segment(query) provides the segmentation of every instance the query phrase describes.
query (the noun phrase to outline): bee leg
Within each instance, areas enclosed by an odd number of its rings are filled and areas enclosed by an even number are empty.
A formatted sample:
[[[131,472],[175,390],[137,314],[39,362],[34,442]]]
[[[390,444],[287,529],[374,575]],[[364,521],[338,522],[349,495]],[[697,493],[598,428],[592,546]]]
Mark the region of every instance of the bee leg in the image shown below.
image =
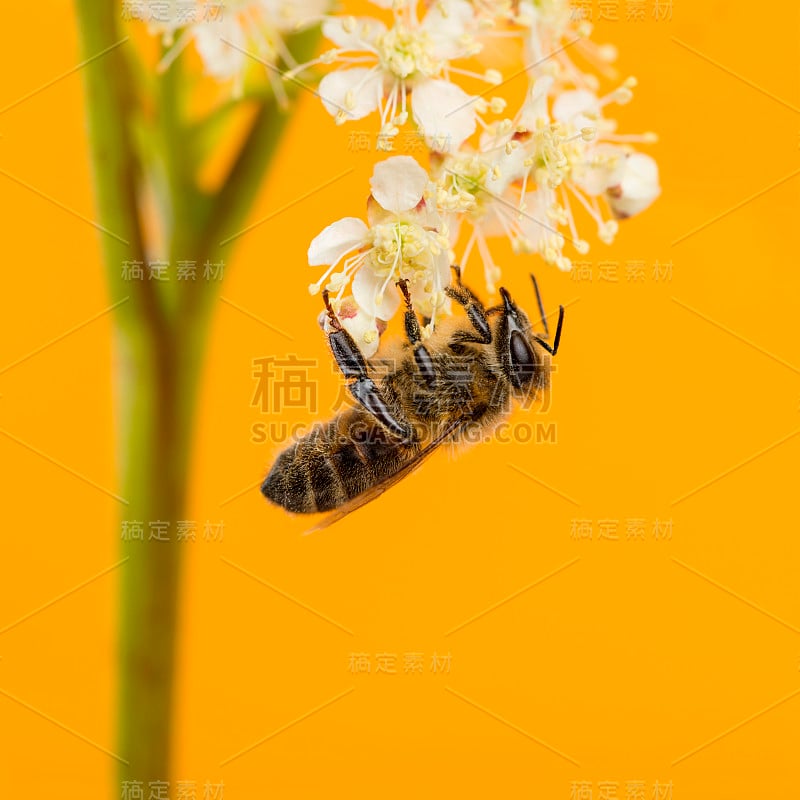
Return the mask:
[[[389,408],[378,387],[369,376],[366,360],[348,331],[343,327],[330,303],[328,292],[324,290],[323,299],[332,331],[328,335],[328,341],[337,364],[345,379],[349,381],[348,388],[354,398],[394,436],[404,441],[411,441],[414,437],[413,427],[405,420],[397,418]]]
[[[462,284],[460,268],[453,265],[456,281],[455,286],[449,286],[444,290],[448,296],[463,306],[470,321],[476,333],[459,332],[454,337],[454,342],[475,342],[489,345],[492,341],[492,333],[483,305],[473,292]]]
[[[419,371],[428,387],[432,388],[436,381],[436,375],[432,359],[428,350],[422,343],[421,329],[416,315],[413,309],[407,280],[401,278],[396,284],[402,293],[406,306],[404,317],[404,324],[407,337],[413,349],[415,362]]]

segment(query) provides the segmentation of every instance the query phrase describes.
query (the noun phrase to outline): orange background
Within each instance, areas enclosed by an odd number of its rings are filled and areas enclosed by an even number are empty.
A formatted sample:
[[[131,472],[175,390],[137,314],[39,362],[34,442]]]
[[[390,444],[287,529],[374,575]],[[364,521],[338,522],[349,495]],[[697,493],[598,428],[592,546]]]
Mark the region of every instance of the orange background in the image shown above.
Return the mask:
[[[797,325],[800,278],[789,242],[795,231],[800,187],[798,172],[797,80],[798,7],[789,1],[762,7],[736,2],[676,3],[670,22],[601,22],[595,39],[618,44],[622,74],[635,73],[640,84],[634,103],[618,112],[623,131],[656,130],[664,195],[649,212],[624,224],[616,245],[593,245],[594,281],[580,282],[536,264],[548,308],[570,301],[550,411],[513,419],[556,422],[558,444],[486,443],[451,459],[444,451],[384,497],[324,533],[302,537],[306,525],[267,505],[253,488],[278,449],[250,441],[254,422],[313,421],[310,411],[264,414],[253,405],[252,359],[293,354],[318,361],[320,415],[332,404],[339,388],[315,321],[320,301],[305,292],[316,273],[304,263],[307,243],[329,221],[361,211],[375,154],[348,151],[349,135],[373,124],[336,128],[315,97],[305,95],[251,220],[277,214],[241,238],[215,313],[198,419],[189,519],[224,523],[224,541],[186,543],[175,767],[171,798],[179,781],[225,783],[224,797],[437,797],[626,798],[632,782],[675,799],[788,797],[797,790],[797,732],[800,715],[800,555],[796,494],[800,395]],[[4,283],[0,305],[0,450],[4,464],[0,574],[0,785],[7,797],[102,797],[115,782],[114,760],[86,740],[114,751],[116,569],[31,615],[118,561],[119,504],[69,471],[115,491],[112,320],[108,314],[65,336],[109,305],[95,229],[21,183],[94,220],[80,75],[76,72],[0,115]],[[71,5],[50,1],[32,24],[22,3],[5,8],[0,106],[5,107],[80,63]],[[523,306],[532,302],[526,273],[535,262],[502,253],[506,283]],[[352,166],[355,171],[304,201],[276,211]],[[423,653],[423,674],[403,674],[403,654]],[[379,653],[396,654],[398,674],[376,674]],[[645,281],[626,282],[627,261],[646,261]],[[597,280],[602,260],[618,262],[619,282]],[[370,655],[370,674],[349,671],[350,653]],[[593,539],[571,538],[573,520],[592,520]],[[645,540],[627,539],[628,519],[645,520]],[[449,674],[431,672],[433,653],[451,656]],[[671,539],[654,539],[654,520],[672,520]],[[656,281],[653,262],[673,264],[672,280]],[[618,540],[598,538],[603,521],[616,520]],[[291,335],[291,342],[240,311],[232,303]],[[258,747],[222,766],[221,762],[266,737]]]

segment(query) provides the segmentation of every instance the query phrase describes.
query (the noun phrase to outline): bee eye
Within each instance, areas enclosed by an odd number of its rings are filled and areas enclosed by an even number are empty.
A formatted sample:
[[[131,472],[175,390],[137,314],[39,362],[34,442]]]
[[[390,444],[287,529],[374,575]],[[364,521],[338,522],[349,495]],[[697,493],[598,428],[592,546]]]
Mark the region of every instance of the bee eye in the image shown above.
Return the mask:
[[[537,363],[535,354],[520,331],[512,331],[509,343],[510,362],[512,383],[517,389],[530,383],[534,377]]]

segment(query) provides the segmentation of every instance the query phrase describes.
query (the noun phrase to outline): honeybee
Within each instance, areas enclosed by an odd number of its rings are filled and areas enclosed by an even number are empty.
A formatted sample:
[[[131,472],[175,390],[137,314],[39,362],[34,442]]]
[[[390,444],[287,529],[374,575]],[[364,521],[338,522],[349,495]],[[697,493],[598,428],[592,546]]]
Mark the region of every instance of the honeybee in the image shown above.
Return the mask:
[[[551,358],[558,352],[565,310],[561,305],[552,345],[536,278],[531,275],[544,334],[539,335],[505,288],[500,288],[502,303],[488,308],[462,282],[459,267],[454,267],[455,281],[445,291],[465,312],[445,320],[424,340],[405,280],[396,282],[405,302],[404,325],[407,340],[392,352],[367,362],[333,310],[327,292],[323,293],[329,331],[328,340],[333,355],[357,404],[317,427],[280,454],[260,487],[266,499],[294,513],[332,512],[314,529],[324,528],[377,497],[416,468],[442,444],[464,442],[468,431],[489,431],[509,413],[512,402],[528,400],[549,384]]]

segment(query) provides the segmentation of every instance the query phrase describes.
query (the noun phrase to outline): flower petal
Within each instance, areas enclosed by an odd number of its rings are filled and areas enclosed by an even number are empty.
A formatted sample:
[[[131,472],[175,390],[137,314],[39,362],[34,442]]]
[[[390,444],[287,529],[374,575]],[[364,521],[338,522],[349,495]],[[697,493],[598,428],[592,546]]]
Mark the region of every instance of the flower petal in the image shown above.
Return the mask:
[[[395,215],[380,206],[374,196],[370,194],[367,203],[367,220],[370,227],[392,220]]]
[[[450,258],[450,254],[446,250],[442,250],[437,257],[436,255],[435,270],[438,274],[439,282],[438,288],[442,290],[446,287],[450,285],[452,277]]]
[[[531,172],[531,167],[527,162],[530,154],[524,145],[513,148],[509,154],[502,148],[492,163],[493,173],[496,169],[497,177],[490,182],[489,186],[494,194],[503,194],[513,182],[521,179]]]
[[[428,230],[443,231],[445,227],[445,223],[433,202],[423,198],[414,208],[402,213],[398,213],[386,210],[378,203],[374,196],[370,195],[367,204],[367,218],[370,228],[380,224],[395,222],[406,222],[418,225]]]
[[[464,215],[460,213],[448,212],[445,219],[448,233],[448,239],[451,249],[454,248],[457,243],[460,236],[462,223],[464,219]]]
[[[631,153],[625,161],[625,170],[621,181],[618,186],[613,186],[607,190],[607,198],[612,211],[618,219],[623,219],[639,213],[648,207],[661,193],[659,182],[659,173],[657,164],[653,158],[647,155],[638,153]]]
[[[423,80],[415,86],[412,95],[413,116],[421,128],[431,148],[439,152],[451,152],[457,149],[472,135],[476,127],[475,97],[470,96],[459,87],[445,80]]]
[[[247,39],[241,24],[232,19],[220,21],[224,27],[221,31],[217,25],[207,25],[201,24],[194,26],[193,33],[195,45],[203,63],[205,73],[219,80],[224,80],[232,77],[242,72],[245,68],[247,57],[243,51],[247,49]]]
[[[487,238],[501,238],[507,235],[508,227],[508,223],[503,224],[503,215],[507,216],[514,213],[513,208],[519,202],[517,198],[513,196],[505,200],[505,209],[501,203],[494,202],[488,205],[486,213],[480,219],[476,221],[476,226],[479,230],[480,234]]]
[[[357,301],[352,297],[348,297],[343,300],[337,315],[343,326],[353,338],[365,358],[370,358],[377,351],[379,344],[379,330],[376,318],[358,305]]]
[[[379,304],[377,296],[386,278],[379,276],[367,266],[363,266],[356,274],[352,282],[352,289],[353,295],[359,305],[368,313],[385,320],[389,320],[396,312],[400,304],[400,296],[393,280],[389,281],[383,297]]]
[[[378,20],[367,18],[358,18],[346,17],[329,17],[322,24],[322,34],[340,48],[350,50],[363,51],[369,49],[368,44],[373,41],[381,34],[387,30],[385,24]]]
[[[437,314],[446,313],[449,308],[448,300],[442,294],[446,286],[450,285],[451,279],[451,271],[449,253],[443,251],[436,257],[431,274],[420,275],[409,282],[408,287],[414,307],[418,314],[428,317],[434,316],[435,303],[443,303],[438,309]]]
[[[339,220],[329,225],[313,239],[308,249],[308,262],[310,266],[329,265],[333,264],[348,252],[355,249],[364,243],[368,230],[366,224],[358,218],[348,217]]]
[[[626,169],[626,154],[620,147],[605,143],[601,143],[587,152],[587,163],[576,165],[573,172],[575,183],[592,197],[603,193],[609,187],[618,185],[624,176]]]
[[[522,231],[533,252],[540,252],[548,241],[552,242],[554,238],[560,242],[560,246],[563,246],[563,236],[559,234],[552,219],[548,216],[546,204],[538,191],[534,190],[525,194],[524,199],[525,210],[519,222]]]
[[[464,53],[464,46],[461,40],[465,33],[469,24],[474,18],[474,11],[471,5],[465,0],[437,0],[429,9],[419,27],[426,31],[432,40],[436,57],[443,59],[453,59]]]
[[[383,81],[380,72],[365,68],[355,68],[344,70],[336,70],[323,77],[319,85],[319,94],[325,108],[335,118],[341,113],[346,120],[354,120],[363,118],[377,109],[383,92]]]
[[[393,156],[375,165],[370,183],[373,196],[380,206],[388,211],[399,213],[413,209],[419,204],[429,180],[427,172],[411,156]]]
[[[535,129],[537,121],[542,120],[549,123],[548,104],[548,99],[554,83],[554,77],[545,74],[537,79],[531,88],[520,113],[520,127],[530,131]]]
[[[552,114],[554,119],[565,124],[570,125],[579,130],[585,127],[596,127],[601,114],[601,107],[595,94],[588,90],[581,89],[577,90],[565,91],[557,95],[552,105]]]

